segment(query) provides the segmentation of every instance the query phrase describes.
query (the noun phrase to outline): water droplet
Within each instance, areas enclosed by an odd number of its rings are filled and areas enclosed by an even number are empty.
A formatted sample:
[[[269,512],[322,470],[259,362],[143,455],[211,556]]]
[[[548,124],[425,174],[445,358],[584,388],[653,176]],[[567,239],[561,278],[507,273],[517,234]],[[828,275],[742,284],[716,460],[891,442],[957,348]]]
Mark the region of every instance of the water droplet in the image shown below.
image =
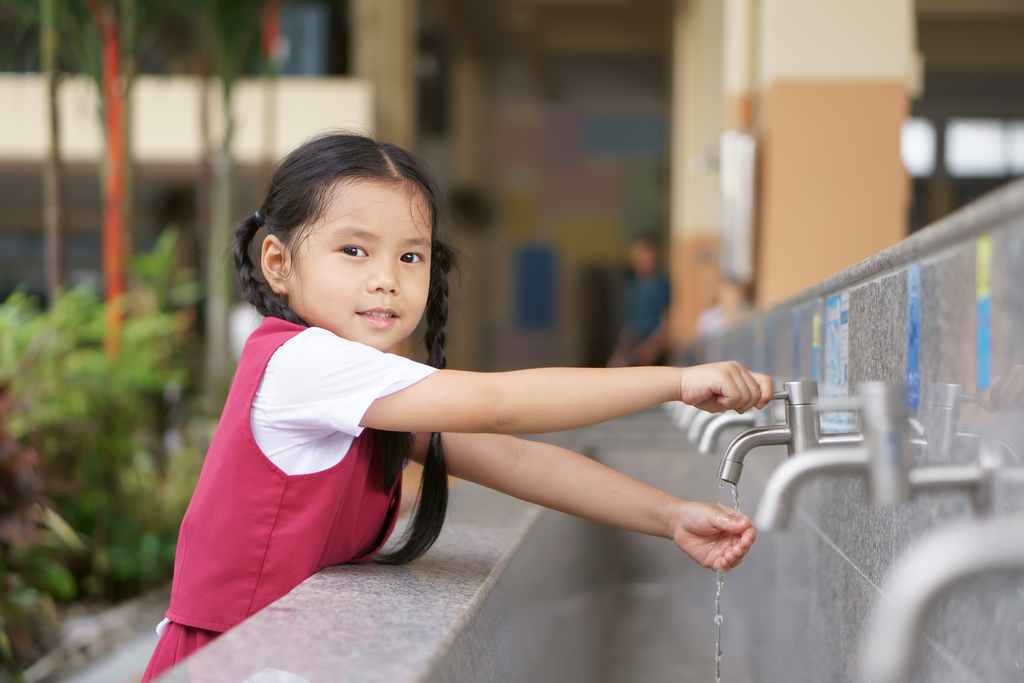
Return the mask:
[[[723,615],[719,614],[716,614],[714,619],[714,623],[719,626],[723,625],[724,619]]]

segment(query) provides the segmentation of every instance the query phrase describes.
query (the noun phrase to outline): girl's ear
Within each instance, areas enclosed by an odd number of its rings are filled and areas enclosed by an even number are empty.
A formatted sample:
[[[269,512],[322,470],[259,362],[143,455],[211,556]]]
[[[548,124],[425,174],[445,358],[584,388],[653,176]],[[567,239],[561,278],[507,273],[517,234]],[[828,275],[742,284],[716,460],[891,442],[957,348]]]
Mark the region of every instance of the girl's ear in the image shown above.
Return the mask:
[[[291,260],[289,251],[275,235],[267,235],[262,242],[260,264],[264,278],[274,293],[281,295],[288,295],[288,277],[291,267]]]

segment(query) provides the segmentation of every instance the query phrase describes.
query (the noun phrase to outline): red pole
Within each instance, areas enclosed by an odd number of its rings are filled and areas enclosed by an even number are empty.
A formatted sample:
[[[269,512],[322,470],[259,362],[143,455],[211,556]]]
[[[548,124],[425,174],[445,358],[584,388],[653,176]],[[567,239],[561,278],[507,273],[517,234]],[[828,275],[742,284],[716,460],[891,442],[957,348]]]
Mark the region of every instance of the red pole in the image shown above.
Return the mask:
[[[264,6],[262,14],[262,29],[261,34],[262,51],[265,58],[269,63],[276,65],[279,48],[280,34],[280,0],[270,0]]]

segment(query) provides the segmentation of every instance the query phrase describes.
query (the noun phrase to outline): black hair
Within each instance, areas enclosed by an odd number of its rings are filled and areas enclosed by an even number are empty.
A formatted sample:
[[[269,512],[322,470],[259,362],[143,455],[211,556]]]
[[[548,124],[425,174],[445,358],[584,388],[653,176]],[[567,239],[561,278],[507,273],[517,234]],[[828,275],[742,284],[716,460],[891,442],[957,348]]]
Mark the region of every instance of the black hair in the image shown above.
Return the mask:
[[[446,368],[445,342],[448,313],[448,275],[455,263],[455,254],[452,248],[439,239],[439,206],[438,191],[419,161],[400,147],[355,134],[331,133],[314,138],[289,153],[275,169],[265,201],[261,207],[237,226],[233,243],[233,253],[242,294],[261,314],[308,326],[266,282],[258,262],[262,238],[270,234],[277,236],[294,257],[297,241],[325,211],[330,192],[340,182],[363,180],[406,183],[419,192],[429,206],[431,227],[431,256],[430,279],[425,314],[425,342],[429,364],[437,368]],[[430,548],[440,533],[446,515],[448,496],[447,468],[440,433],[432,433],[425,461],[415,515],[396,550],[375,557],[376,563],[403,564],[415,560]],[[389,488],[397,483],[413,444],[412,433],[372,430],[375,445],[374,469],[380,483]]]
[[[645,231],[633,235],[630,241],[633,244],[642,244],[648,247],[655,252],[660,252],[662,239],[659,234],[653,231]]]

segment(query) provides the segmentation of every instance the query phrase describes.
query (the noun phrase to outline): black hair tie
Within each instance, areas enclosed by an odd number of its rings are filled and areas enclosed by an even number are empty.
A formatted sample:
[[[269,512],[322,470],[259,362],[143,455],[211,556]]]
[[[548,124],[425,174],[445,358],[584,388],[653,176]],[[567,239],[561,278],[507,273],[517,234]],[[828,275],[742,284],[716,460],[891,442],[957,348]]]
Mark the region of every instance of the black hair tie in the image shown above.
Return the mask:
[[[253,218],[258,227],[262,227],[265,223],[265,219],[258,209],[253,213]]]

